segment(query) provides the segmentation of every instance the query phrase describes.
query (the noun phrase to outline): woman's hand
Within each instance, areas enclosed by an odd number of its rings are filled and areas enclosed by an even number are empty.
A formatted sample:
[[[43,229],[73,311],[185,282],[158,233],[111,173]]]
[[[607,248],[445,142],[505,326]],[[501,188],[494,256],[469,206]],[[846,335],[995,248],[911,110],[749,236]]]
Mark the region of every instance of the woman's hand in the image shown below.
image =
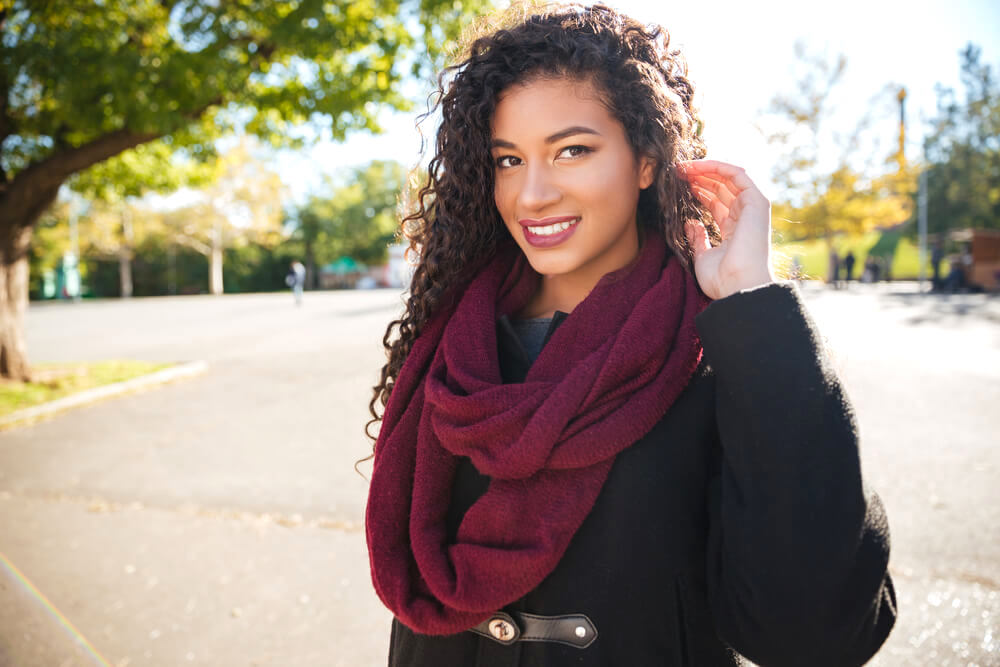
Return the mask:
[[[741,167],[713,160],[698,160],[677,163],[678,173],[688,181],[695,195],[705,204],[718,225],[723,242],[717,247],[711,247],[706,228],[698,221],[687,221],[686,234],[693,249],[695,276],[703,292],[712,299],[719,299],[742,290],[774,282],[770,261],[770,204]]]

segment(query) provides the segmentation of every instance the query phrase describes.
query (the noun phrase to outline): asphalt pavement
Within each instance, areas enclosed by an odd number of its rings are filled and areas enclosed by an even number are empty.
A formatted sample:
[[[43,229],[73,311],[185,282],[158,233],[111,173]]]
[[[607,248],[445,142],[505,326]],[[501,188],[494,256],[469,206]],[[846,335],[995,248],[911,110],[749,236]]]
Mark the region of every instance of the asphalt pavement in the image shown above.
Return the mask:
[[[384,358],[380,342],[386,323],[402,311],[399,290],[307,293],[301,308],[286,294],[180,297],[31,305],[27,322],[29,352],[35,362],[118,358],[207,362],[207,370],[199,376],[66,412],[44,422],[0,433],[0,664],[9,665],[250,665],[362,666],[385,664],[390,617],[371,591],[362,525],[367,483],[353,468],[372,448],[363,431],[371,389]],[[920,295],[909,285],[856,286],[838,291],[808,286],[803,290],[855,404],[861,431],[864,475],[886,503],[892,534],[891,564],[901,607],[897,626],[872,666],[1000,664],[1000,437],[1000,299],[981,295]]]

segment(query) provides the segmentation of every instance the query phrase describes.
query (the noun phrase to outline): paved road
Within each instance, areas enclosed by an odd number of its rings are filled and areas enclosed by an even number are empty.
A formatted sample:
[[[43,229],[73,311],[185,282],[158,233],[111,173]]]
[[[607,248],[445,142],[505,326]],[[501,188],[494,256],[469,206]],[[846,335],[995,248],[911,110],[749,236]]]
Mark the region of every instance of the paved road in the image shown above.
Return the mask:
[[[149,299],[32,306],[27,334],[34,361],[122,358],[208,361],[209,372],[199,377],[80,409],[36,425],[0,434],[0,551],[112,665],[384,665],[389,617],[371,592],[361,526],[366,484],[351,465],[371,449],[361,432],[372,384],[383,358],[379,341],[386,323],[402,309],[397,291],[309,293],[303,307],[295,309],[289,294]],[[1000,663],[1000,448],[1000,301],[981,296],[928,297],[873,288],[837,292],[809,288],[805,291],[856,405],[862,432],[864,474],[886,501],[893,534],[892,564],[901,606],[900,621],[874,665],[987,665]],[[0,665],[99,665],[87,647],[0,562]]]

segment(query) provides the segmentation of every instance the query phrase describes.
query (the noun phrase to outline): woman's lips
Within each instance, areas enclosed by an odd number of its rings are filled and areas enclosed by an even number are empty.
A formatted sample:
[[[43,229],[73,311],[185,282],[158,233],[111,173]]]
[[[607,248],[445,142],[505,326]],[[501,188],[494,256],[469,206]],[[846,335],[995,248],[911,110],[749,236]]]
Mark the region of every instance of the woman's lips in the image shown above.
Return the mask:
[[[557,245],[563,242],[571,236],[575,230],[580,218],[575,216],[560,216],[544,218],[540,220],[530,219],[519,220],[524,232],[525,240],[534,247],[549,247]],[[557,225],[563,225],[568,223],[568,228],[561,230],[556,230],[551,233],[537,233],[531,228],[550,228]]]

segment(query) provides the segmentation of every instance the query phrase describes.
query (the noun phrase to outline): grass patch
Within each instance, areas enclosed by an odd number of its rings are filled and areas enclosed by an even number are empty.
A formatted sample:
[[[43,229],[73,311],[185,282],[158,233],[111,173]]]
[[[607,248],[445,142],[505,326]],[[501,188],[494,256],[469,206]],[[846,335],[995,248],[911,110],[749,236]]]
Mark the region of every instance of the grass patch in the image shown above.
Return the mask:
[[[55,400],[85,390],[127,380],[161,370],[174,364],[121,360],[77,363],[43,363],[32,366],[33,380],[26,383],[11,381],[0,381],[0,416]]]
[[[874,231],[863,235],[848,237],[840,236],[835,238],[834,246],[842,259],[849,249],[853,252],[856,260],[853,272],[854,279],[859,279],[864,269],[865,262],[869,254],[891,261],[890,277],[897,280],[917,280],[919,273],[919,249],[914,242],[897,231]],[[775,263],[781,275],[789,275],[794,257],[798,256],[805,278],[825,280],[828,274],[829,260],[825,239],[812,239],[807,241],[783,243],[775,242]],[[942,267],[943,274],[947,272],[946,261]],[[929,265],[926,274],[930,275]]]

